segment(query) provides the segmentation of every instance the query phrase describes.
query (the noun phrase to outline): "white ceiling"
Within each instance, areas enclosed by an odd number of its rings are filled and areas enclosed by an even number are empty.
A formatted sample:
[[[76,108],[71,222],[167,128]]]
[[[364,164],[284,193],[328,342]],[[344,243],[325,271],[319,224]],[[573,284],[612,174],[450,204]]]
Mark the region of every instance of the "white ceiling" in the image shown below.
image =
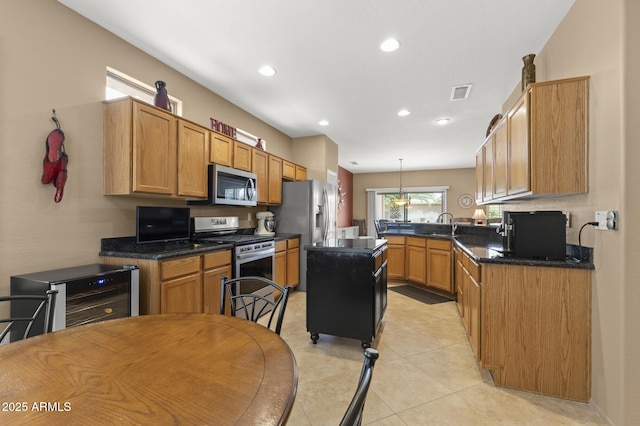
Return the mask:
[[[339,145],[339,165],[354,173],[399,170],[399,158],[403,158],[403,170],[413,170],[474,167],[474,153],[483,140],[491,118],[501,111],[502,104],[520,81],[523,55],[539,52],[574,2],[570,0],[182,0],[57,0],[70,8],[292,137],[325,134]],[[468,99],[450,102],[452,86],[469,83],[473,85]],[[379,50],[380,42],[389,37],[396,37],[401,43],[399,50],[388,54]],[[267,78],[257,73],[258,68],[267,63],[277,69],[276,77]],[[438,126],[433,121],[442,117],[451,118],[448,126]],[[404,108],[412,112],[408,117],[398,117],[396,112]],[[323,118],[331,124],[325,128],[317,124]]]

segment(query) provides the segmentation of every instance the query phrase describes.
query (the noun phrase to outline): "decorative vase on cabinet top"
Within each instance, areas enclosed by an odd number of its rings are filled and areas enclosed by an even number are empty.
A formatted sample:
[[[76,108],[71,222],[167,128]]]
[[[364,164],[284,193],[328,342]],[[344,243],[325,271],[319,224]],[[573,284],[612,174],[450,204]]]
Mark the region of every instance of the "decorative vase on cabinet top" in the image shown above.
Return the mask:
[[[528,54],[522,58],[524,65],[522,69],[522,85],[521,90],[524,91],[529,84],[536,82],[535,71],[535,66],[534,62],[535,54]]]
[[[171,106],[169,100],[168,94],[166,88],[166,83],[163,81],[155,81],[155,85],[157,92],[154,96],[153,102],[156,107],[162,108],[166,110],[171,111]]]

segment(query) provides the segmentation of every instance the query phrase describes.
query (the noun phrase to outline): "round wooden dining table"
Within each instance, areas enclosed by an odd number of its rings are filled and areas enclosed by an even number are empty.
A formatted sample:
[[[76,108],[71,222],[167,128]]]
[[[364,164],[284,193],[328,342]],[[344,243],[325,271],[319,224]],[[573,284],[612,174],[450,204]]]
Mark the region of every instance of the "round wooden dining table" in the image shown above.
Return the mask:
[[[26,339],[0,347],[0,424],[130,425],[277,425],[285,423],[295,398],[298,375],[295,359],[289,347],[280,336],[261,325],[238,318],[214,314],[163,314],[124,318],[80,326]]]

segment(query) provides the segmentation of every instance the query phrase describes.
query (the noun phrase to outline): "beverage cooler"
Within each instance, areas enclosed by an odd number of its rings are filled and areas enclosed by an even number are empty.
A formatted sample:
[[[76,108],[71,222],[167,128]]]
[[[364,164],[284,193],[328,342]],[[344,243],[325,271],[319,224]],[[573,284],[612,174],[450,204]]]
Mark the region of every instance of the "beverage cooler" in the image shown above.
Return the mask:
[[[53,320],[49,331],[55,331],[70,327],[106,320],[139,315],[139,269],[134,265],[117,266],[102,264],[92,264],[81,266],[24,274],[11,277],[11,295],[44,295],[47,290],[57,290],[54,306]],[[11,303],[11,316],[31,316],[35,309],[34,302],[23,301]],[[40,334],[44,324],[44,310],[36,320],[28,337]],[[10,335],[10,341],[19,340],[27,326],[23,324],[16,324]]]

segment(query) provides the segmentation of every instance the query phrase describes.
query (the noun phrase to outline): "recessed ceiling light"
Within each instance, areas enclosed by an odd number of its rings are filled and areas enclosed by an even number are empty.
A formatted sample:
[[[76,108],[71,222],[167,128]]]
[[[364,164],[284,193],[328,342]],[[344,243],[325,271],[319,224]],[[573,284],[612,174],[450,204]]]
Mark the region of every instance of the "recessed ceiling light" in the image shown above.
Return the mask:
[[[397,115],[402,117],[410,115],[411,113],[410,111],[406,109],[401,109],[403,110],[398,111]]]
[[[276,74],[276,70],[272,67],[267,65],[263,66],[257,71],[264,76],[273,76]]]
[[[441,125],[445,125],[449,123],[450,119],[448,118],[440,118],[435,121],[436,124]]]
[[[318,124],[321,126],[327,126],[329,125],[329,121],[327,120],[320,120]]]
[[[391,52],[396,50],[399,48],[400,44],[398,40],[391,38],[389,38],[381,43],[380,48],[382,51],[387,52]]]

